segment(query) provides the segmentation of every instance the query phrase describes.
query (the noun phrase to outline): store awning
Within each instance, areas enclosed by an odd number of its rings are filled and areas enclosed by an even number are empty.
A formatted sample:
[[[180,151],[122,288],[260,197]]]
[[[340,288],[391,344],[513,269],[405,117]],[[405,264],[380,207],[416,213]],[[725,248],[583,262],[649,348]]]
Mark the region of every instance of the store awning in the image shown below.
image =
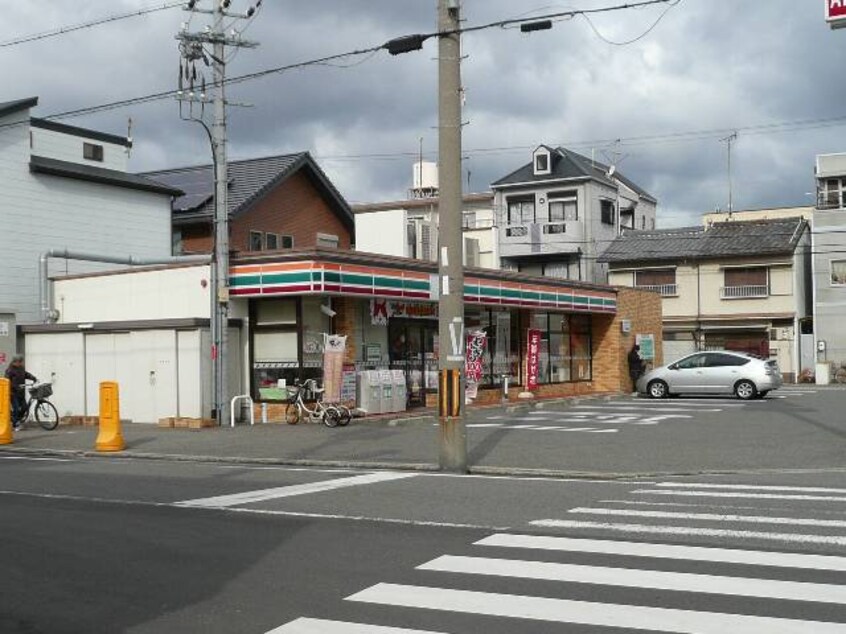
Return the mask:
[[[266,259],[253,263],[233,263],[230,269],[230,296],[235,297],[267,297],[317,295],[394,298],[422,302],[438,302],[438,278],[435,264],[409,260],[407,266],[401,266],[405,259],[374,257],[367,263],[367,254],[339,254],[340,258],[328,256],[297,259]],[[616,291],[610,287],[569,282],[492,270],[472,269],[465,272],[464,295],[466,303],[475,305],[541,308],[552,310],[612,314],[616,312]]]

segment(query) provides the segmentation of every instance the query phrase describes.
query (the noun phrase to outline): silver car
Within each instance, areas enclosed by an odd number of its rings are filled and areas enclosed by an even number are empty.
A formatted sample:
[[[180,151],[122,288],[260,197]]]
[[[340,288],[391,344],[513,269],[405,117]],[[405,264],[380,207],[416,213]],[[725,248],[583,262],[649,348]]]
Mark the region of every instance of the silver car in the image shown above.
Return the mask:
[[[733,394],[742,399],[762,398],[769,392],[782,386],[783,381],[777,362],[741,352],[727,351],[707,351],[689,355],[669,364],[650,371],[640,377],[636,386],[639,393],[655,398],[662,398],[675,394],[689,393],[710,394]]]

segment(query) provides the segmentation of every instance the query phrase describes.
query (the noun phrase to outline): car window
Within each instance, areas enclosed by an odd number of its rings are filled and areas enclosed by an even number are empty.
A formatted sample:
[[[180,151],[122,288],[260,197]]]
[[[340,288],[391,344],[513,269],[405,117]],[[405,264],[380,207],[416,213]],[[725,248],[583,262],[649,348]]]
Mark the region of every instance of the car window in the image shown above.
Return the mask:
[[[722,353],[712,353],[708,355],[707,363],[707,367],[742,366],[749,362],[749,359],[735,355]]]
[[[676,363],[676,367],[683,369],[699,368],[704,366],[707,355],[703,353],[701,354],[696,354],[681,360]]]

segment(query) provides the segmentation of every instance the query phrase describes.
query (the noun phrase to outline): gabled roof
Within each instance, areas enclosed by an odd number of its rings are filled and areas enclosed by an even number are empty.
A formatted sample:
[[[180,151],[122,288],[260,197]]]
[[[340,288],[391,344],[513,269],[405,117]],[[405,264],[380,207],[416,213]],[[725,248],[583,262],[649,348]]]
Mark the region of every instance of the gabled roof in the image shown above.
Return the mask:
[[[629,231],[614,240],[597,260],[614,264],[627,263],[666,262],[688,260],[700,260],[733,257],[772,255],[789,255],[794,252],[808,225],[803,218],[748,221],[736,221],[716,223],[708,227],[697,226],[663,230],[641,231]]]
[[[29,166],[31,172],[71,178],[81,180],[173,196],[178,196],[183,193],[180,189],[137,175],[115,170],[33,155],[30,160]]]
[[[353,215],[350,207],[308,152],[228,162],[228,204],[230,216],[238,215],[248,210],[270,191],[301,170],[329,200],[335,212],[349,228],[353,228]],[[214,174],[212,165],[202,165],[143,173],[143,176],[181,189],[185,194],[175,199],[172,206],[175,222],[205,219],[214,214]]]
[[[552,165],[550,174],[534,175],[534,165],[530,162],[492,184],[492,188],[502,187],[511,185],[565,179],[573,180],[584,179],[592,179],[603,183],[611,187],[615,187],[614,179],[618,180],[642,197],[652,202],[658,202],[655,198],[618,171],[614,172],[613,179],[608,177],[609,166],[581,155],[570,150],[561,147],[553,149],[548,146],[540,146],[550,151]]]
[[[5,102],[0,102],[0,117],[15,113],[15,112],[31,108],[37,105],[38,101],[38,97],[31,97],[22,99]]]

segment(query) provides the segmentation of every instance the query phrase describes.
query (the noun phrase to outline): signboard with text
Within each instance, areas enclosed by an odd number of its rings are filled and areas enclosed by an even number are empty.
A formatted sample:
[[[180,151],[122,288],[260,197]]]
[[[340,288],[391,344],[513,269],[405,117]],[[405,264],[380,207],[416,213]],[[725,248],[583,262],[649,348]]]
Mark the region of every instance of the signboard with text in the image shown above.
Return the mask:
[[[825,0],[826,10],[826,20],[832,29],[846,27],[846,0]]]
[[[533,391],[538,388],[538,383],[541,337],[541,331],[537,329],[529,329],[527,333],[527,365],[526,390]]]

